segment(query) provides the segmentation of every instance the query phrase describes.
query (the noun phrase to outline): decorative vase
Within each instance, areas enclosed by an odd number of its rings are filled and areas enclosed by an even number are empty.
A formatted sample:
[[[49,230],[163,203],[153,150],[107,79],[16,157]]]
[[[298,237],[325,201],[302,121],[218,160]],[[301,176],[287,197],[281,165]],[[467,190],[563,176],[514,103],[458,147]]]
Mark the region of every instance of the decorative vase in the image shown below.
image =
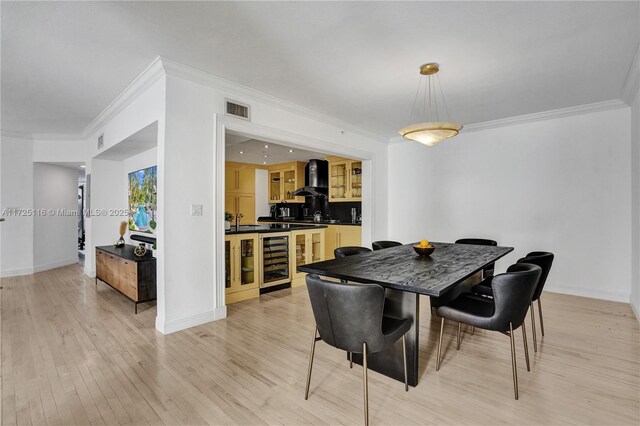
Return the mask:
[[[229,221],[225,221],[225,230],[230,230],[231,226],[231,222]]]

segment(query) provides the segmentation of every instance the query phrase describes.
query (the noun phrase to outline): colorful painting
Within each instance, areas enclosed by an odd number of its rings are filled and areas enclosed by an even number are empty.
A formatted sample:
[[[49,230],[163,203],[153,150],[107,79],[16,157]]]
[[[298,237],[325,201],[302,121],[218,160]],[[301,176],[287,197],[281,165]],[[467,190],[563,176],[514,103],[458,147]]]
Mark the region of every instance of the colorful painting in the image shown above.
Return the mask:
[[[128,196],[129,208],[129,230],[154,234],[157,226],[156,218],[157,206],[157,166],[147,168],[129,173],[129,192]]]

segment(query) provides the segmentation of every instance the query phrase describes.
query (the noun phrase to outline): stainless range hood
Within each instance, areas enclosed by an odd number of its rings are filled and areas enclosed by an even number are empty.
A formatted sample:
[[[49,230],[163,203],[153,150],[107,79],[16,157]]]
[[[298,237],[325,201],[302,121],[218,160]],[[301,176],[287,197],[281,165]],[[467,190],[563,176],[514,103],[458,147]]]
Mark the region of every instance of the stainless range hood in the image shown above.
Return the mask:
[[[328,192],[328,163],[326,160],[312,159],[305,165],[305,186],[293,192],[293,196],[313,196],[311,197],[327,196]]]

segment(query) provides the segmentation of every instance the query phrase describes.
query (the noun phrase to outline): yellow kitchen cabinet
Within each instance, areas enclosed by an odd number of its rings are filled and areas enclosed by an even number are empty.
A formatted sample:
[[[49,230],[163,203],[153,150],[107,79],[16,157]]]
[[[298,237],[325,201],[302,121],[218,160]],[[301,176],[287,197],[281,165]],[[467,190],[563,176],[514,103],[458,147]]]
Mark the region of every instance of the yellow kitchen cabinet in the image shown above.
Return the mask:
[[[325,229],[308,229],[310,230],[292,231],[290,239],[290,268],[292,272],[292,287],[297,287],[305,284],[305,278],[307,274],[303,272],[297,272],[297,267],[304,265],[322,261],[325,257]]]
[[[259,265],[257,253],[259,246],[258,239],[260,234],[237,234],[225,236],[225,302],[228,304],[259,297]]]
[[[329,202],[362,201],[362,162],[358,160],[353,160],[337,157],[327,157],[329,168]]]
[[[248,194],[255,194],[255,165],[231,162],[225,162],[225,192],[234,192]]]
[[[306,199],[302,196],[294,197],[293,192],[297,189],[303,187],[305,183],[305,163],[301,162],[291,162],[289,163],[282,163],[269,166],[269,180],[268,184],[269,202],[274,203],[285,201],[292,203],[304,203]]]
[[[243,216],[238,223],[242,225],[254,224],[256,219],[255,214],[255,165],[231,162],[226,162],[225,175],[225,211],[230,212],[234,217],[231,224],[235,226],[235,216],[240,212]]]
[[[325,230],[325,260],[334,259],[334,251],[336,247],[353,246],[361,246],[361,226],[339,225],[329,225]]]

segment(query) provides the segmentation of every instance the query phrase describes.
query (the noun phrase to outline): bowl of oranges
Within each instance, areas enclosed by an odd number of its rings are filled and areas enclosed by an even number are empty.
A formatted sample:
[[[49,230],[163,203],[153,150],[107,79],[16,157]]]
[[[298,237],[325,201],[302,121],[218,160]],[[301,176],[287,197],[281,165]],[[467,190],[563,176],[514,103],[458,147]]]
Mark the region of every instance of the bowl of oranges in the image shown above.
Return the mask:
[[[428,256],[432,254],[435,250],[435,247],[430,244],[428,240],[421,240],[418,244],[413,246],[414,249],[417,254],[421,256]]]

